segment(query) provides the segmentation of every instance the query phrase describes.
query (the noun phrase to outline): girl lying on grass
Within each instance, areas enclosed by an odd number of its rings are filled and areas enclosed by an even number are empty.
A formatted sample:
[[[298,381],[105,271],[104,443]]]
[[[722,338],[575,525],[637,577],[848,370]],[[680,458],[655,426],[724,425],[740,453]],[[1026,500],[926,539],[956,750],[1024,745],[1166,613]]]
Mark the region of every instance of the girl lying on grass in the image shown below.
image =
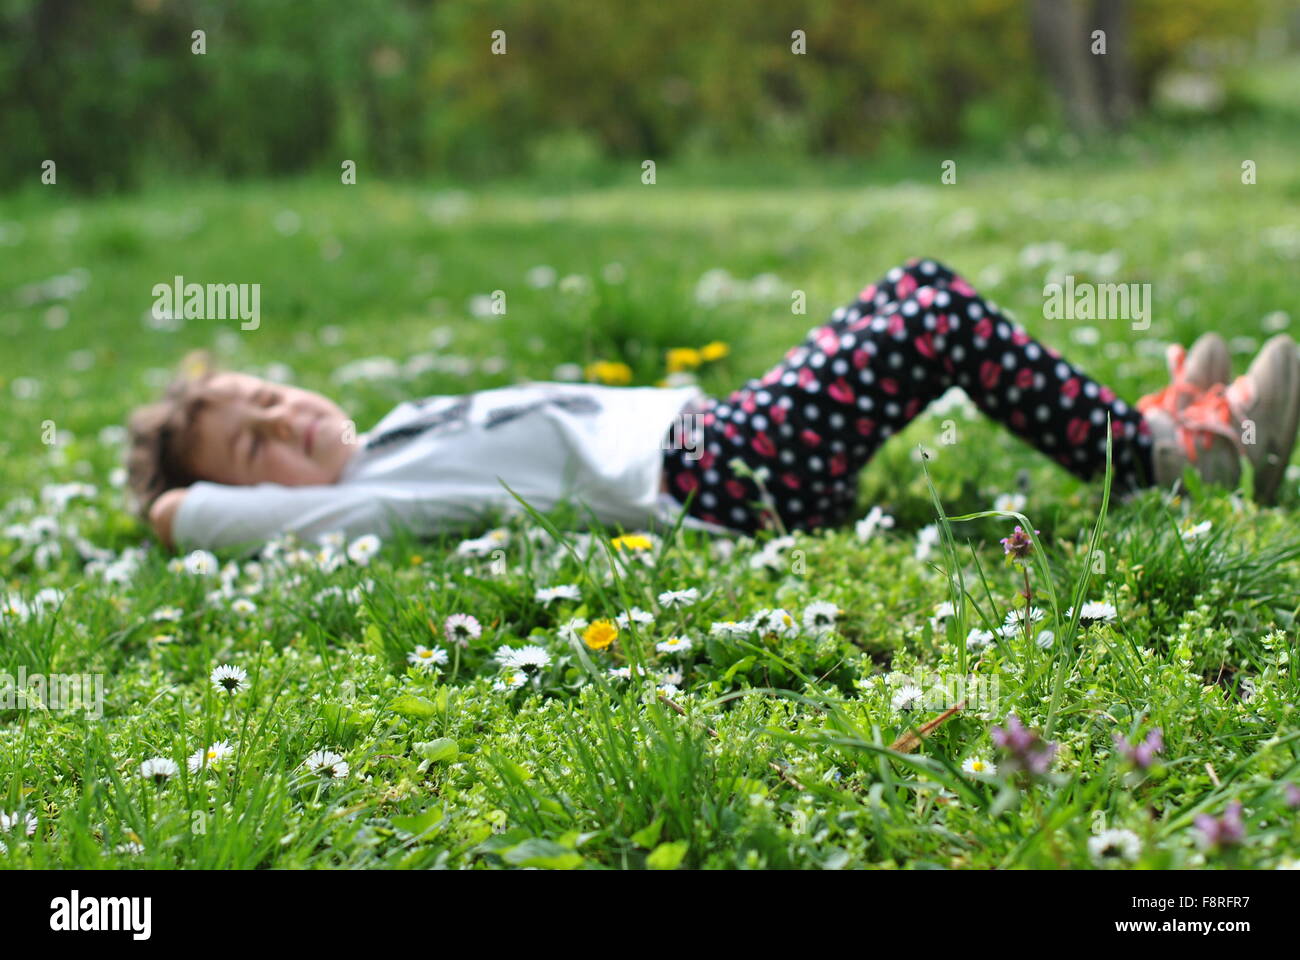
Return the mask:
[[[716,532],[753,533],[780,520],[788,530],[844,524],[854,512],[858,472],[882,444],[949,388],[959,385],[983,411],[1084,480],[1104,473],[1109,419],[1117,488],[1175,485],[1188,464],[1210,483],[1236,485],[1242,455],[1253,465],[1256,498],[1272,503],[1291,454],[1300,415],[1300,363],[1293,340],[1282,334],[1268,341],[1245,374],[1232,382],[1226,346],[1216,334],[1205,334],[1189,352],[1170,348],[1171,384],[1131,406],[1027,334],[944,265],[925,258],[894,269],[810,334],[767,373],[719,401],[693,387],[672,389],[538,383],[402,403],[366,434],[356,435],[345,413],[323,395],[237,373],[204,368],[171,385],[164,400],[132,414],[129,484],[162,541],[188,549],[257,546],[276,535],[383,534],[399,523],[417,534],[470,526],[489,510],[519,508],[506,486],[541,511],[567,499],[586,504],[600,521],[637,529],[687,513],[682,523]]]

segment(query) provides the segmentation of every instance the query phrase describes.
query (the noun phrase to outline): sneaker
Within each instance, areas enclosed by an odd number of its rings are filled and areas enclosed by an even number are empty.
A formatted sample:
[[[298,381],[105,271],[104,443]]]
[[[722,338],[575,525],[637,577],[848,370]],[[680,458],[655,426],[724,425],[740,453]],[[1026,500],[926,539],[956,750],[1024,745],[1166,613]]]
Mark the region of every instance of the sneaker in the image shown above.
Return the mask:
[[[1234,487],[1240,478],[1240,457],[1247,457],[1255,471],[1255,497],[1261,503],[1272,503],[1290,457],[1300,417],[1300,361],[1293,341],[1283,334],[1270,339],[1245,374],[1226,387],[1221,383],[1184,397],[1184,391],[1169,388],[1140,400],[1137,407],[1145,416],[1152,432],[1155,481],[1161,486],[1175,486],[1190,463],[1207,482]]]
[[[1180,483],[1184,467],[1191,462],[1205,481],[1234,488],[1240,477],[1239,449],[1234,440],[1239,435],[1225,426],[1222,431],[1204,428],[1197,436],[1196,424],[1208,418],[1211,423],[1218,423],[1223,413],[1213,405],[1196,406],[1217,387],[1221,390],[1232,374],[1227,345],[1217,333],[1208,333],[1198,338],[1189,352],[1176,343],[1170,346],[1166,354],[1170,383],[1160,391],[1141,398],[1136,405],[1151,427],[1154,480],[1159,487],[1171,487]],[[1191,422],[1184,413],[1194,406]]]
[[[1300,415],[1300,361],[1294,341],[1286,334],[1279,334],[1268,341],[1253,361],[1246,375],[1240,377],[1226,390],[1225,398],[1230,406],[1241,414],[1245,453],[1254,468],[1255,500],[1265,504],[1274,503],[1295,443]]]

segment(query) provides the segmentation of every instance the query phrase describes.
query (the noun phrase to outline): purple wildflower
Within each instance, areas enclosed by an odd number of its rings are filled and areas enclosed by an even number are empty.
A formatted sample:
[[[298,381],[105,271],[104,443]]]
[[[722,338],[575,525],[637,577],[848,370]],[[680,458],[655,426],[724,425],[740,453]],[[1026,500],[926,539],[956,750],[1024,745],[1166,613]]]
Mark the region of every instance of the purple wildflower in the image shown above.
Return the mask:
[[[1135,767],[1140,770],[1146,771],[1154,764],[1157,754],[1163,751],[1164,746],[1161,728],[1154,728],[1143,741],[1132,745],[1128,744],[1124,737],[1118,733],[1114,733],[1114,740],[1117,751]]]
[[[1287,806],[1293,809],[1300,808],[1300,787],[1293,783],[1287,783],[1284,789],[1285,799]]]
[[[1003,546],[1005,555],[1010,556],[1013,561],[1020,562],[1027,558],[1033,549],[1033,539],[1017,524],[1012,535],[1006,538],[1001,539],[1000,542]],[[1033,534],[1037,535],[1039,531],[1035,530]]]
[[[1021,769],[1036,775],[1044,775],[1048,770],[1058,747],[1055,743],[1043,741],[1036,732],[1027,729],[1015,714],[1007,716],[1004,727],[994,727],[991,731],[991,739],[1003,751],[1005,767],[1010,770]]]
[[[1204,813],[1196,815],[1195,826],[1201,833],[1200,842],[1205,849],[1220,849],[1241,844],[1245,838],[1245,827],[1242,817],[1242,806],[1240,802],[1233,800],[1220,818]]]

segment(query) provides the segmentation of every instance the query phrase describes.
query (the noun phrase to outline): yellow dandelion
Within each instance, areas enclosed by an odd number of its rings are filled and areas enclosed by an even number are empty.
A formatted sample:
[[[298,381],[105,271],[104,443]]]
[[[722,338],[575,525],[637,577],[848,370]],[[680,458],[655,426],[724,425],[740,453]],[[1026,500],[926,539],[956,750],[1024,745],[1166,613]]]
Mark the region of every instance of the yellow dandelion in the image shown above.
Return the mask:
[[[652,548],[652,543],[649,538],[644,535],[638,534],[631,534],[614,538],[610,542],[615,549],[642,550],[648,550]]]
[[[608,385],[620,386],[629,384],[632,379],[632,370],[626,363],[612,361],[596,361],[586,366],[585,373],[588,380],[593,380]]]
[[[202,351],[193,351],[183,358],[181,364],[181,376],[186,379],[200,379],[211,370],[211,363],[209,357]]]
[[[729,355],[730,349],[726,343],[719,341],[713,341],[701,348],[698,352],[700,357],[703,362],[709,362],[720,359]]]
[[[694,348],[673,348],[666,351],[666,365],[669,373],[676,373],[699,367],[702,361],[702,352]]]
[[[583,634],[584,643],[592,650],[602,650],[608,648],[618,636],[618,630],[615,624],[609,620],[597,620],[587,627]]]

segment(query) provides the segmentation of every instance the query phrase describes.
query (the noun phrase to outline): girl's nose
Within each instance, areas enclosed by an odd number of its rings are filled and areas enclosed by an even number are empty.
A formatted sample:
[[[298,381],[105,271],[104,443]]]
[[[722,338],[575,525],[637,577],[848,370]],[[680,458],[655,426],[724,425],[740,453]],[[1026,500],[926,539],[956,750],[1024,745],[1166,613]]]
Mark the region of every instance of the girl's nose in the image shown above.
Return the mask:
[[[286,440],[292,438],[293,430],[288,418],[285,414],[268,412],[258,417],[256,423],[263,436],[279,440]]]

